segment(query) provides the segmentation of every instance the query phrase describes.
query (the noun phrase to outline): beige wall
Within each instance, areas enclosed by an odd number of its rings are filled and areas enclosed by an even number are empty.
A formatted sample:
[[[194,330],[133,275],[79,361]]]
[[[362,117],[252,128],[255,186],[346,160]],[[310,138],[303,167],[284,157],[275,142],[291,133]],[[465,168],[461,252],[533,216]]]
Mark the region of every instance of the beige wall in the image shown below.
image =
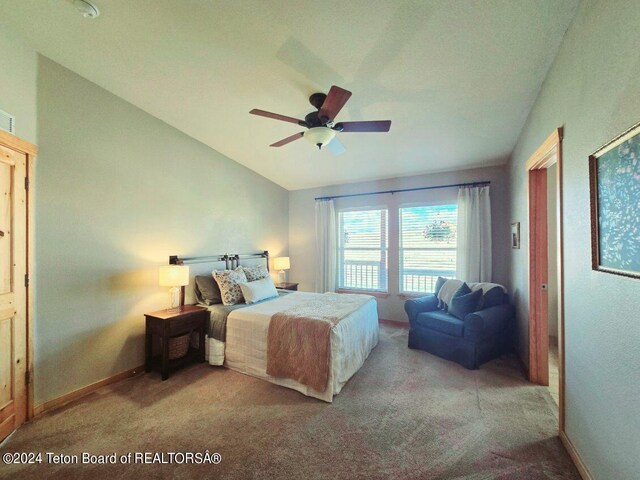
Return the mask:
[[[490,167],[384,180],[372,182],[339,185],[293,191],[289,192],[289,249],[291,260],[290,281],[299,282],[301,290],[313,291],[315,287],[315,197],[359,193],[374,191],[410,188],[489,180],[491,184],[493,245],[493,280],[506,285],[508,277],[507,252],[510,248],[509,235],[510,236],[507,175],[505,167]],[[390,212],[389,224],[390,238],[397,234],[397,217],[394,213],[400,205],[407,203],[425,202],[437,204],[456,203],[457,188],[402,193],[391,195],[356,197],[336,200],[336,209],[360,206],[387,206]],[[392,269],[389,273],[389,295],[385,298],[378,298],[379,314],[381,318],[403,321],[408,321],[403,308],[404,298],[399,295],[398,277]],[[398,256],[397,244],[390,243],[389,258]]]
[[[169,254],[211,254],[268,250],[274,255],[287,254],[288,216],[288,195],[287,191],[48,59],[40,57],[38,84],[38,141],[41,152],[37,162],[36,243],[36,403],[46,401],[143,363],[144,313],[168,306],[167,290],[157,286],[157,266],[167,262]]]
[[[512,251],[511,287],[517,299],[521,357],[528,358],[527,290],[528,249],[526,160],[556,127],[564,126],[563,154],[564,228],[565,318],[566,348],[566,432],[595,479],[637,479],[640,468],[640,380],[640,281],[593,271],[591,264],[588,156],[602,145],[640,120],[640,0],[599,1],[585,0],[581,5],[546,79],[515,149],[511,163],[512,219],[522,222],[522,249]]]
[[[36,143],[36,110],[37,53],[25,43],[8,27],[0,22],[0,56],[2,63],[0,70],[0,109],[16,117],[16,135],[32,143]]]

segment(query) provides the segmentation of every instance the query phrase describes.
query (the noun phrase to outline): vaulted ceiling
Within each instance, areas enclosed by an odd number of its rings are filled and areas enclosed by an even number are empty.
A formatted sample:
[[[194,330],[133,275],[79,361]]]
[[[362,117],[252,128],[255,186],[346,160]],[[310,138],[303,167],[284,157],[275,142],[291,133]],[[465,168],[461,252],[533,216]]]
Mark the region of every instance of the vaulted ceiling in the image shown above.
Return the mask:
[[[0,18],[45,55],[207,145],[286,188],[291,189],[506,163],[575,10],[578,0],[389,1],[235,0],[93,0],[102,13],[97,19],[84,19],[75,11],[72,0],[0,0]],[[354,92],[338,121],[392,119],[390,133],[340,133],[339,138],[348,151],[338,156],[317,149],[303,139],[277,149],[268,145],[301,130],[297,125],[249,115],[253,107],[301,118],[312,110],[307,97],[314,92],[326,92],[333,83]]]

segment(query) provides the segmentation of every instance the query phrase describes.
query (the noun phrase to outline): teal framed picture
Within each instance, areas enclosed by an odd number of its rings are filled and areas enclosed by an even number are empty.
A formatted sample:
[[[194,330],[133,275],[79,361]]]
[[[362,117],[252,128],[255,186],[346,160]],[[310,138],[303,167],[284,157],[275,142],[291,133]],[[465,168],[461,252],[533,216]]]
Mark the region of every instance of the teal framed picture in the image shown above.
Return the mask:
[[[640,278],[640,122],[633,127],[609,142],[589,157],[590,175],[592,250],[592,265],[594,270],[636,278]]]

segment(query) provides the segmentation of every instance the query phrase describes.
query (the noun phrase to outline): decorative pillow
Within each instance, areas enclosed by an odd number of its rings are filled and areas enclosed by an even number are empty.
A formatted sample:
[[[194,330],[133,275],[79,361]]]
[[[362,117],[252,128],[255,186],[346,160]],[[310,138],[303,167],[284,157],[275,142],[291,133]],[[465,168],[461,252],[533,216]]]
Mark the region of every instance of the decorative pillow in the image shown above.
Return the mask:
[[[439,293],[442,287],[445,283],[448,280],[444,277],[438,277],[434,288],[434,294],[438,300],[437,308],[444,309],[444,304],[440,298],[439,297]]]
[[[488,308],[494,306],[501,305],[505,303],[505,294],[503,289],[500,285],[492,288],[484,293],[483,297],[482,308]]]
[[[240,283],[240,288],[247,304],[255,303],[260,301],[278,296],[275,286],[271,278],[264,278],[259,280],[253,281],[246,283]]]
[[[471,293],[472,293],[472,289],[470,287],[466,282],[462,282],[462,283],[456,291],[455,291],[450,300],[451,303],[455,297],[458,296],[458,297],[464,295]]]
[[[195,275],[194,291],[197,301],[201,304],[210,305],[222,303],[221,294],[220,290],[212,275],[204,276]]]
[[[437,279],[434,289],[434,295],[437,297],[440,290],[447,280],[447,278],[441,277],[439,276]]]
[[[220,289],[222,301],[223,305],[235,305],[244,301],[243,295],[239,284],[248,282],[242,267],[238,267],[234,270],[213,271],[212,274]]]
[[[449,305],[448,312],[463,321],[468,313],[472,313],[477,310],[479,304],[482,298],[482,290],[477,290],[473,292],[465,282],[456,292],[453,296]]]
[[[439,301],[438,307],[446,312],[453,296],[462,285],[464,282],[460,280],[456,279],[447,279],[439,291],[437,296]]]
[[[242,267],[245,274],[248,282],[253,282],[262,279],[267,278],[270,276],[268,271],[265,265],[257,265],[249,267]]]
[[[499,284],[488,282],[471,282],[467,284],[470,287],[471,291],[482,290],[483,294],[482,300],[479,306],[479,309],[489,308],[490,307],[503,304],[507,301],[506,297],[507,291],[505,287]]]

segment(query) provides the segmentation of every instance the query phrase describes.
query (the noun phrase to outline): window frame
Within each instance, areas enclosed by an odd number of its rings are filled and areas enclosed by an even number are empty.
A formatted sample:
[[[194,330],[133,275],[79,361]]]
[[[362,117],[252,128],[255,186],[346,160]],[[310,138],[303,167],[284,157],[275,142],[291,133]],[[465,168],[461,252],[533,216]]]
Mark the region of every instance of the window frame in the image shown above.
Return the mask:
[[[410,297],[420,296],[434,291],[413,291],[404,289],[404,274],[403,263],[405,250],[416,251],[453,250],[455,253],[455,259],[452,271],[450,269],[451,276],[445,278],[455,278],[456,274],[458,238],[456,233],[456,240],[455,245],[451,248],[403,248],[403,235],[402,210],[406,208],[423,207],[430,207],[435,208],[449,206],[455,206],[456,218],[456,229],[458,225],[457,217],[458,213],[458,207],[457,202],[444,201],[438,202],[418,202],[404,203],[397,206],[397,222],[398,228],[397,232],[398,262],[398,279],[397,284],[399,296]],[[432,277],[443,276],[445,275],[432,275]]]
[[[389,228],[389,215],[390,209],[388,205],[371,205],[369,206],[347,207],[337,210],[336,220],[337,224],[336,229],[337,235],[336,248],[337,252],[336,259],[337,263],[336,274],[336,290],[344,292],[367,292],[377,296],[389,295],[389,245],[390,241]],[[340,285],[343,279],[344,265],[344,253],[345,249],[342,244],[342,228],[341,215],[344,213],[359,211],[385,211],[384,220],[384,233],[381,239],[381,249],[369,248],[355,248],[350,250],[373,251],[380,251],[380,266],[379,279],[384,278],[385,283],[384,288],[377,289],[371,288],[362,288]],[[385,273],[383,277],[380,276],[384,268]]]

